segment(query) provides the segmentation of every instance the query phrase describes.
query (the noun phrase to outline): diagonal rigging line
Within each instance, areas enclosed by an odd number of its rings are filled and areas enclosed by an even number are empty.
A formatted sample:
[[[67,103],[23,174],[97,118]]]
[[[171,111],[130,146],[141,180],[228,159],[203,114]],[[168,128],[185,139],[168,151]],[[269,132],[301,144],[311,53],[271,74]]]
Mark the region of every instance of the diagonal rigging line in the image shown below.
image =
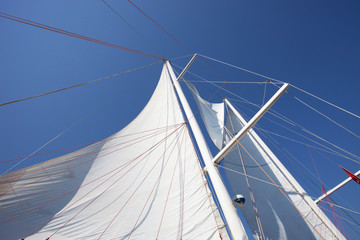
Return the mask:
[[[178,43],[190,53],[192,53],[192,51],[191,51],[184,45],[179,41],[172,35],[167,31],[159,24],[147,14],[143,11],[137,6],[132,2],[129,0],[127,1],[131,4],[137,9],[150,20],[162,30],[173,39]]]
[[[116,184],[127,174],[146,158],[146,156],[148,156],[157,148],[166,141],[166,139],[172,135],[173,134],[177,132],[177,136],[179,134],[178,130],[182,129],[184,125],[183,123],[181,126],[174,131],[169,135],[168,135],[145,152],[140,155],[133,160],[141,159],[139,161],[128,170],[119,177],[104,190],[93,198],[92,200],[79,211],[74,215],[54,232],[48,237],[50,238],[53,236],[60,230],[67,225],[82,212],[95,201],[102,195],[110,189]],[[66,208],[66,211],[72,206],[89,194],[105,183],[111,178],[115,176],[127,167],[132,163],[135,161],[130,161],[130,164],[122,168],[107,179],[95,187],[87,193],[78,199],[76,201]],[[172,141],[170,145],[178,138],[175,137]],[[156,164],[160,161],[161,157],[160,158],[155,164],[153,168],[154,168]],[[142,159],[138,158],[143,155]],[[63,210],[60,214],[64,212],[66,212]],[[164,152],[162,156],[165,154]],[[52,220],[51,218],[49,222]],[[148,153],[145,155],[143,154]],[[34,231],[35,232],[38,230]]]
[[[12,176],[8,178],[0,180],[0,184],[6,182],[15,180],[26,175],[34,174],[34,173],[47,169],[58,166],[59,165],[67,163],[71,163],[77,160],[81,159],[85,157],[91,156],[94,154],[99,154],[94,158],[92,158],[88,160],[77,165],[75,166],[77,167],[82,165],[96,160],[100,158],[120,150],[128,147],[135,144],[141,143],[141,142],[154,136],[154,135],[162,133],[166,131],[166,129],[159,129],[159,131],[137,137],[105,148],[104,147],[99,150],[95,151],[88,152],[75,157],[67,158],[66,160],[50,165],[47,166],[40,169],[27,171],[18,175]],[[106,151],[107,150],[111,150],[111,152],[100,155],[99,153]],[[179,125],[175,125],[173,126],[166,128],[168,129],[172,129]],[[20,186],[12,190],[16,190],[18,188],[22,188],[21,184]],[[63,172],[64,171],[56,172],[53,175]],[[120,146],[122,148],[114,148]],[[8,192],[6,192],[2,194],[6,194]],[[43,178],[46,179],[47,177]]]
[[[0,106],[2,106],[14,103],[31,99],[58,92],[70,89],[81,86],[96,82],[104,80],[128,73],[133,71],[148,67],[155,64],[162,62],[160,61],[153,63],[143,66],[133,69],[128,70],[123,72],[97,79],[82,83],[55,90],[48,92],[36,95],[29,97],[19,99],[8,102],[2,103],[1,102]]]
[[[356,155],[324,139],[301,126],[302,125],[296,124],[296,126],[300,127],[303,131],[324,142],[348,154],[353,157],[358,159],[359,157]],[[187,71],[195,76],[196,76],[210,84],[219,88],[232,95],[241,99],[245,99],[234,93],[224,88],[205,79],[200,76],[189,71]],[[340,155],[343,155],[345,159],[346,158],[357,163],[359,163],[358,161],[351,159],[348,157],[342,154]],[[328,147],[323,146],[323,145],[318,143],[313,140],[309,139],[309,140],[330,150]],[[253,103],[250,104],[254,105]],[[294,125],[294,123],[291,124]],[[291,130],[290,130],[290,131],[294,132]],[[296,134],[300,135],[297,133],[296,133]]]
[[[210,57],[204,55],[198,54],[198,55],[213,61],[232,67],[249,73],[255,75],[274,81],[278,83],[285,83],[281,81],[274,78],[269,77],[250,70],[233,65],[229,63],[224,62]],[[336,105],[319,97],[300,88],[292,84],[291,85],[291,86],[304,93],[323,102],[336,108],[355,117],[360,118],[360,116],[347,110]]]
[[[247,177],[247,175],[245,173],[244,175]],[[187,86],[191,89],[189,90],[192,90],[189,86]],[[194,94],[199,95],[197,93]],[[278,188],[280,187],[278,186],[277,186]],[[186,81],[185,82],[186,84]],[[246,151],[246,150],[245,149],[245,151]],[[245,169],[244,168],[244,170],[245,170]],[[281,191],[281,190],[280,189],[280,191]]]
[[[101,158],[127,148],[133,145],[140,143],[145,140],[150,138],[154,136],[148,136],[145,138],[140,139],[142,140],[135,139],[139,141],[133,142],[132,143],[133,139],[123,143],[117,144],[113,147],[115,147],[126,144],[128,145],[123,146],[119,147],[121,148],[116,148],[113,150],[102,155],[98,155],[97,157],[91,158],[83,162],[79,163],[75,162],[76,165],[67,168],[53,173],[49,175],[39,178],[37,180],[21,185],[18,186],[7,191],[8,192],[1,193],[0,198],[4,195],[10,192],[27,186],[47,179],[50,177],[55,176],[62,173],[74,168],[93,162]],[[91,156],[92,153],[84,155],[74,158],[73,159],[71,158],[63,162],[49,166],[45,168],[33,171],[28,174],[30,174],[53,167],[54,166],[72,161],[88,156]],[[26,173],[21,175],[19,176],[21,177],[25,175],[29,175]],[[9,178],[11,179],[10,180],[18,178],[16,175],[15,178]],[[102,150],[94,152],[94,153],[101,152]],[[103,149],[106,150],[112,147],[107,147],[109,148]],[[4,179],[8,182],[9,179]],[[178,126],[178,128],[173,131],[175,131],[179,128]],[[4,182],[6,181],[1,181]]]
[[[104,0],[101,1],[113,12],[119,17],[121,18],[123,22],[125,22],[128,26],[129,27],[143,40],[150,46],[155,49],[159,51],[156,47],[141,34],[123,17],[113,8]]]
[[[134,136],[134,135],[137,136],[140,134],[144,133],[153,132],[156,130],[166,129],[164,128],[166,127],[162,127],[160,128],[154,129],[138,132],[132,134],[122,135],[118,137],[113,137],[113,136],[97,141],[89,142],[76,145],[58,149],[51,150],[49,151],[43,152],[36,154],[19,157],[2,161],[0,161],[0,165],[2,163],[14,161],[22,159],[27,157],[28,158],[37,156],[56,152],[66,150],[83,146],[90,146],[90,145],[102,142],[106,142],[113,139],[117,139],[125,137]],[[173,125],[176,126],[178,125]]]
[[[143,185],[147,178],[154,169],[156,165],[160,162],[160,160],[164,158],[168,150],[173,143],[177,143],[180,137],[180,135],[184,133],[184,131],[182,131],[177,133],[172,141],[163,153],[158,159],[150,170],[130,196],[113,218],[111,220],[107,226],[98,238],[99,240],[122,211],[131,199],[137,192],[142,185]],[[164,168],[165,168],[171,157],[175,148],[176,148],[176,145],[174,144],[165,162]],[[161,175],[158,177],[158,181],[160,179]],[[187,124],[185,124],[181,126],[185,126]]]
[[[140,223],[139,225],[138,222],[139,220],[144,211],[146,206],[149,201],[151,196],[155,189],[155,188],[159,186],[159,182],[160,182],[163,171],[163,170],[161,170],[159,175],[150,193],[143,206],[142,210],[139,215],[130,233],[129,234],[127,239],[129,239],[136,228],[138,226],[142,224]],[[180,148],[179,150],[180,152],[182,147],[183,141],[185,139],[186,133],[185,135],[186,128],[184,128],[181,134],[182,134],[182,138]],[[174,146],[171,151],[170,154],[170,155],[166,161],[165,165],[163,167],[164,170],[166,166],[169,161],[168,161],[172,154],[176,146],[174,143]],[[175,169],[177,168],[177,164],[179,159],[179,156],[178,158],[175,165]],[[176,140],[179,140],[180,136],[179,134]],[[175,173],[174,171],[172,175],[174,178]],[[155,194],[154,198],[156,196],[156,192]],[[179,154],[181,152],[177,153]]]
[[[184,124],[182,124],[169,135],[162,139],[154,145],[152,146],[144,152],[139,155],[133,159],[132,159],[126,163],[118,167],[113,169],[109,172],[101,176],[94,179],[89,182],[84,184],[79,187],[72,190],[63,194],[63,195],[57,197],[49,201],[31,209],[25,212],[6,220],[0,223],[1,224],[11,221],[15,219],[31,212],[44,206],[60,199],[65,196],[82,188],[100,179],[105,176],[110,175],[108,174],[118,171],[114,174],[116,174],[124,168],[135,161],[141,157],[145,155],[146,156],[149,154],[161,144],[168,137],[179,130],[182,126]],[[63,210],[56,215],[61,214]]]
[[[0,17],[8,19],[22,23],[29,25],[47,30],[48,30],[66,35],[77,38],[85,40],[103,45],[123,50],[155,58],[162,59],[164,58],[162,58],[157,56],[142,52],[132,49],[109,43],[99,40],[88,37],[74,33],[64,30],[42,24],[36,22],[21,18],[8,14],[1,12],[0,13]]]
[[[193,54],[193,52],[183,44],[167,31],[158,23],[142,10],[132,2],[129,0],[127,1],[134,6],[137,9],[145,16],[156,25],[169,36],[173,39],[179,44],[187,51],[192,54]],[[210,67],[210,66],[200,59],[199,59],[202,64],[207,68],[215,75],[219,78],[223,80],[224,83],[224,85],[227,81]],[[211,96],[210,100],[212,98]],[[215,95],[217,92],[214,94]]]
[[[310,146],[312,147],[336,156],[342,157],[356,163],[360,163],[358,161],[345,155],[330,148],[308,137],[277,122],[266,117],[263,118],[293,133],[314,143],[324,148],[324,149],[319,148],[314,146]],[[287,118],[279,113],[273,110],[272,110],[268,113],[279,119],[293,126],[298,128],[306,133],[307,133],[321,140],[323,140],[315,134],[314,134],[309,130]],[[254,127],[260,130],[285,139],[296,142],[300,144],[307,145],[306,143],[298,141],[270,131],[262,129],[258,127]],[[342,149],[331,143],[329,143],[329,144],[350,155],[351,155],[357,159],[359,159],[359,157],[343,149]],[[256,107],[260,107],[259,106],[244,99],[246,104],[250,104]],[[237,105],[240,107],[252,112],[256,113],[255,111],[251,110],[250,109],[243,106]],[[237,101],[237,99],[236,99],[232,99],[230,100]]]

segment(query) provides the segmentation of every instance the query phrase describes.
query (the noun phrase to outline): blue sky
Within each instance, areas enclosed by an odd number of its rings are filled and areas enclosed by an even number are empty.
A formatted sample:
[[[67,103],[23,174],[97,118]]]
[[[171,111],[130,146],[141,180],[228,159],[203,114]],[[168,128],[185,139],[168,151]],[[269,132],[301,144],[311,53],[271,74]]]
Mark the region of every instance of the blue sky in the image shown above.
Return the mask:
[[[190,50],[211,57],[293,84],[359,115],[360,43],[360,4],[356,1],[187,1],[133,1]],[[161,62],[148,68],[75,89],[1,107],[0,112],[0,161],[28,155],[76,122],[82,122],[43,149],[47,151],[103,139],[124,127],[140,112],[150,97],[160,75]],[[0,70],[1,87],[0,102],[5,102],[100,78],[158,61],[152,58],[119,50],[0,18]],[[106,1],[140,33],[141,37],[130,28],[100,0],[94,1],[25,1],[0,1],[0,10],[6,13],[93,38],[169,59],[189,55],[187,51],[146,18],[127,1]],[[273,108],[324,138],[359,156],[359,138],[352,135],[300,104],[287,94]],[[197,61],[190,70],[212,81],[265,81],[261,78],[200,58],[220,75],[221,79]],[[360,166],[353,162],[335,158],[329,161],[312,151],[320,176],[328,186],[333,186],[347,177],[332,160],[356,173]],[[314,106],[355,133],[359,135],[359,119],[323,104],[293,89],[288,91]],[[264,85],[244,84],[227,84],[228,89],[258,104],[262,103]],[[278,138],[278,143],[288,143],[287,149],[297,155],[299,160],[313,170],[314,166],[306,148]],[[360,198],[359,185],[351,183],[341,191],[357,212],[360,208],[354,199]],[[211,86],[197,83],[200,92],[207,100],[216,89]],[[266,129],[284,134],[281,129],[262,120],[258,125]],[[55,155],[26,160],[19,168],[57,156]],[[221,90],[212,100],[219,101],[226,95]],[[188,58],[173,61],[175,65],[184,66]],[[276,88],[269,86],[267,90],[267,100]],[[239,109],[250,117],[252,113],[238,105]],[[0,171],[4,171],[11,165],[1,164]],[[200,80],[188,73],[187,80]],[[283,163],[290,168],[290,163]],[[310,192],[315,196],[320,193]]]

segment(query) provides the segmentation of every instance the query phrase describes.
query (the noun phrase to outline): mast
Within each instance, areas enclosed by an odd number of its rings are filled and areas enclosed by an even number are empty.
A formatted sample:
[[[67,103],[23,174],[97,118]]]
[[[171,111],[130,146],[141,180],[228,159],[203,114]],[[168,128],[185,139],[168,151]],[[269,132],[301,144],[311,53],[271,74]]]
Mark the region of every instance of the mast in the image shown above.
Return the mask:
[[[197,55],[196,53],[181,73],[177,79],[169,62],[170,61],[166,61],[167,66],[172,80],[179,97],[181,103],[183,107],[196,141],[205,164],[210,178],[217,196],[218,196],[219,202],[226,219],[231,235],[235,239],[248,239],[247,235],[235,208],[224,184],[221,179],[220,175],[217,169],[213,163],[213,157],[207,145],[203,135],[191,109],[189,105],[178,81],[180,80],[195,59]]]

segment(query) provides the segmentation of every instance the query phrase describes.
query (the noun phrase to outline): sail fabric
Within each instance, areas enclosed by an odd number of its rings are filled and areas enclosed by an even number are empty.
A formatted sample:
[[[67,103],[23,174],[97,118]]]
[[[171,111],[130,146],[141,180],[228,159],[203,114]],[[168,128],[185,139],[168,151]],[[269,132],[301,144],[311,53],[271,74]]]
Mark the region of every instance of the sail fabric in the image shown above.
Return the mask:
[[[197,105],[200,110],[200,114],[204,123],[208,133],[213,142],[218,149],[222,149],[224,142],[224,132],[225,114],[225,110],[224,103],[211,103],[201,98],[197,90],[191,83],[187,82],[187,84],[189,87]]]
[[[252,232],[255,239],[260,239],[262,231],[266,239],[345,239],[343,236],[326,216],[312,200],[271,151],[253,130],[250,130],[248,134],[241,139],[239,144],[231,150],[222,162],[223,166],[227,169],[231,168],[231,171],[225,171],[226,177],[230,185],[232,191],[236,194],[242,194],[245,198],[245,202],[244,206],[240,208]],[[226,127],[230,132],[226,137],[225,141],[229,142],[233,135],[240,131],[246,122],[242,117],[238,118],[230,108],[227,117]]]
[[[122,130],[106,139],[80,150],[0,177],[0,239],[92,239],[225,239],[229,238],[205,180],[171,83],[167,68],[163,67],[159,82],[151,99],[136,119]]]

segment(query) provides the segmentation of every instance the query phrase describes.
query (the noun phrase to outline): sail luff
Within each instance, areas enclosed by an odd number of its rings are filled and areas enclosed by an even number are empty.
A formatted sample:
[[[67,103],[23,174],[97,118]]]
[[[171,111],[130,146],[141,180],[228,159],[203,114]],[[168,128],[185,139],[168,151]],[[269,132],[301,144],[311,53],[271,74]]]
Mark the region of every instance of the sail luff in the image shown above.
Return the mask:
[[[166,63],[172,80],[187,117],[202,156],[214,188],[217,196],[218,196],[219,202],[225,216],[231,234],[234,239],[248,239],[248,238],[243,225],[234,207],[231,199],[217,169],[215,167],[212,160],[212,155],[206,143],[198,124],[182,90],[177,78],[176,78],[171,66],[168,60]]]
[[[332,233],[335,236],[339,239],[346,239],[342,234],[332,223],[321,210],[300,185],[288,171],[285,167],[255,132],[253,129],[250,129],[249,134],[252,139],[258,144],[267,156],[268,156],[270,160],[278,169],[299,195],[306,204],[312,211]],[[229,107],[235,115],[244,126],[248,123],[246,121],[228,100],[225,100],[225,102]],[[317,223],[312,222],[310,221],[313,228],[317,231]],[[295,199],[290,199],[293,201]],[[308,219],[305,220],[309,221]]]

